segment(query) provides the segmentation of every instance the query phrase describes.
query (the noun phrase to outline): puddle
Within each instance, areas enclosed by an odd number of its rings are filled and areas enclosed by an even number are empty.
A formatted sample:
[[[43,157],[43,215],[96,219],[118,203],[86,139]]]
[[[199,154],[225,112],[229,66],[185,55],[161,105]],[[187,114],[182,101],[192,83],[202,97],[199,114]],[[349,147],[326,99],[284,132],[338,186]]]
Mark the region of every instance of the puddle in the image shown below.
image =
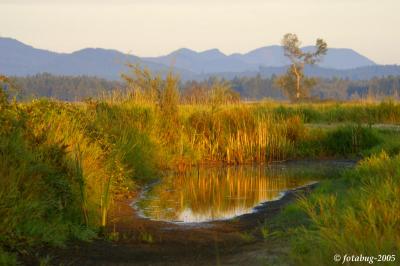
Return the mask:
[[[270,166],[261,166],[219,167],[194,169],[184,174],[172,174],[164,178],[158,183],[154,184],[145,191],[140,199],[135,203],[135,207],[141,216],[154,220],[181,223],[197,223],[228,219],[255,211],[255,207],[265,202],[276,200],[282,197],[286,191],[307,185],[353,164],[347,162],[333,161],[314,162],[310,161],[279,164]]]

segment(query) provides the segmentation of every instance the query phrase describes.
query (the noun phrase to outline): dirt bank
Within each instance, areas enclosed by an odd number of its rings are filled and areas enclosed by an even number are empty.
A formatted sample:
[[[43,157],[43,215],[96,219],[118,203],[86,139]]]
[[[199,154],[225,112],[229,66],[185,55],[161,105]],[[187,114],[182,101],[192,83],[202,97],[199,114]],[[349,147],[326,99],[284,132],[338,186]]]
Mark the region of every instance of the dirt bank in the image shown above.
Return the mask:
[[[295,200],[298,196],[309,193],[317,184],[313,184],[308,186],[289,191],[279,200],[265,203],[257,207],[257,212],[240,216],[230,220],[209,222],[197,224],[178,224],[154,221],[138,216],[130,205],[132,199],[117,203],[111,215],[111,222],[107,230],[115,241],[97,240],[90,243],[75,243],[65,249],[59,249],[53,252],[53,263],[67,265],[218,265],[265,265],[266,261],[274,260],[279,254],[287,252],[282,243],[276,243],[283,240],[264,241],[258,226],[266,219],[270,219],[277,215],[286,205]]]

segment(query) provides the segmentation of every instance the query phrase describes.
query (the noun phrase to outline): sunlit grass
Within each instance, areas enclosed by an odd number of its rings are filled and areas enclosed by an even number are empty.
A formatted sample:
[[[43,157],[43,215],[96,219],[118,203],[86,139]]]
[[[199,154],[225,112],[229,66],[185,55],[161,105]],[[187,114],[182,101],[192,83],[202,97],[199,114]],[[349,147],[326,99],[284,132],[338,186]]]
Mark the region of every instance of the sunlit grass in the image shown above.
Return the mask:
[[[177,81],[171,77],[168,81],[153,80],[153,86],[160,86],[159,91],[150,93],[125,91],[107,95],[100,99],[77,103],[71,103],[49,100],[35,100],[23,103],[10,103],[4,94],[0,94],[0,218],[0,259],[13,261],[15,253],[21,254],[31,247],[42,245],[61,245],[71,238],[90,239],[100,227],[107,226],[108,214],[115,199],[126,197],[131,190],[152,179],[159,177],[163,170],[170,169],[183,172],[198,164],[226,164],[269,163],[288,159],[354,156],[378,153],[381,148],[391,154],[397,154],[400,146],[396,137],[368,127],[370,123],[400,123],[400,104],[395,102],[372,102],[293,104],[266,102],[250,104],[235,102],[211,103],[198,105],[180,105],[176,92]],[[366,189],[371,189],[374,185],[382,190],[375,194],[381,198],[365,198],[365,203],[377,208],[377,204],[389,209],[383,198],[397,192],[390,186],[399,187],[393,177],[374,180]],[[371,215],[360,218],[359,213],[349,211],[339,217],[344,224],[345,219],[364,221],[364,224],[350,224],[348,230],[362,230],[368,226],[378,227],[379,217]],[[310,129],[304,123],[320,123],[349,122],[359,125],[350,125],[337,129]],[[321,196],[319,204],[328,211],[337,207],[337,200],[332,197],[323,201]],[[379,212],[390,226],[394,218],[393,213]],[[349,201],[350,206],[366,209],[371,206]],[[313,215],[313,205],[306,210],[319,223],[319,216]],[[385,237],[392,241],[389,231],[385,231]],[[392,206],[397,206],[398,199],[394,198]],[[353,198],[365,197],[355,193]],[[370,179],[359,179],[364,183]],[[351,241],[344,238],[340,241]]]

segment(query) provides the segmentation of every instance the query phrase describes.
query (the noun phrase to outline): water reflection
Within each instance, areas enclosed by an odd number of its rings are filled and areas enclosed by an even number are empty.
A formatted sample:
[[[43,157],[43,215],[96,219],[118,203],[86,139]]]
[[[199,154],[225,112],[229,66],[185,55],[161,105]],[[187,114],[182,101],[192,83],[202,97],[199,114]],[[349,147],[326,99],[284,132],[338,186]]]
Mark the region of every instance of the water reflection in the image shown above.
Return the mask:
[[[277,199],[287,190],[302,186],[320,177],[322,171],[309,172],[310,164],[305,168],[298,165],[294,167],[284,165],[272,166],[274,167],[258,166],[226,167],[220,168],[195,169],[183,175],[172,175],[165,178],[159,183],[150,188],[136,205],[143,216],[156,220],[180,222],[201,222],[222,219],[228,219],[243,214],[252,212],[253,208],[263,202]],[[313,167],[314,171],[319,167]]]

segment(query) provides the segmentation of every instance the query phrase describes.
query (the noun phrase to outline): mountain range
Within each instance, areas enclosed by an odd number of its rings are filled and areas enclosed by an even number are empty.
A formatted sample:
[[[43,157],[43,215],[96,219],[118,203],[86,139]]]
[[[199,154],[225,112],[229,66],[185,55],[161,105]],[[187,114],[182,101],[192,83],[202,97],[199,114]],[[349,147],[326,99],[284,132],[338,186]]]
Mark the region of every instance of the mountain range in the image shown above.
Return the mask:
[[[158,57],[140,57],[113,50],[97,48],[87,48],[71,53],[59,53],[35,48],[14,39],[0,37],[0,73],[15,76],[23,76],[46,72],[57,75],[70,75],[74,76],[81,75],[97,76],[111,80],[118,80],[121,73],[128,71],[125,63],[137,64],[148,68],[155,73],[159,73],[163,75],[171,70],[180,75],[183,80],[206,78],[212,76],[218,76],[229,78],[236,76],[251,76],[259,74],[266,76],[283,73],[290,63],[284,55],[282,46],[270,46],[259,48],[243,54],[238,53],[227,55],[216,49],[199,52],[184,48],[175,51],[167,55]],[[329,48],[325,57],[317,66],[307,67],[306,74],[323,77],[336,77],[354,79],[367,79],[375,76],[400,75],[400,66],[395,65],[389,66],[378,65],[368,58],[351,49],[343,48]],[[306,51],[313,49],[312,45],[301,48]]]

